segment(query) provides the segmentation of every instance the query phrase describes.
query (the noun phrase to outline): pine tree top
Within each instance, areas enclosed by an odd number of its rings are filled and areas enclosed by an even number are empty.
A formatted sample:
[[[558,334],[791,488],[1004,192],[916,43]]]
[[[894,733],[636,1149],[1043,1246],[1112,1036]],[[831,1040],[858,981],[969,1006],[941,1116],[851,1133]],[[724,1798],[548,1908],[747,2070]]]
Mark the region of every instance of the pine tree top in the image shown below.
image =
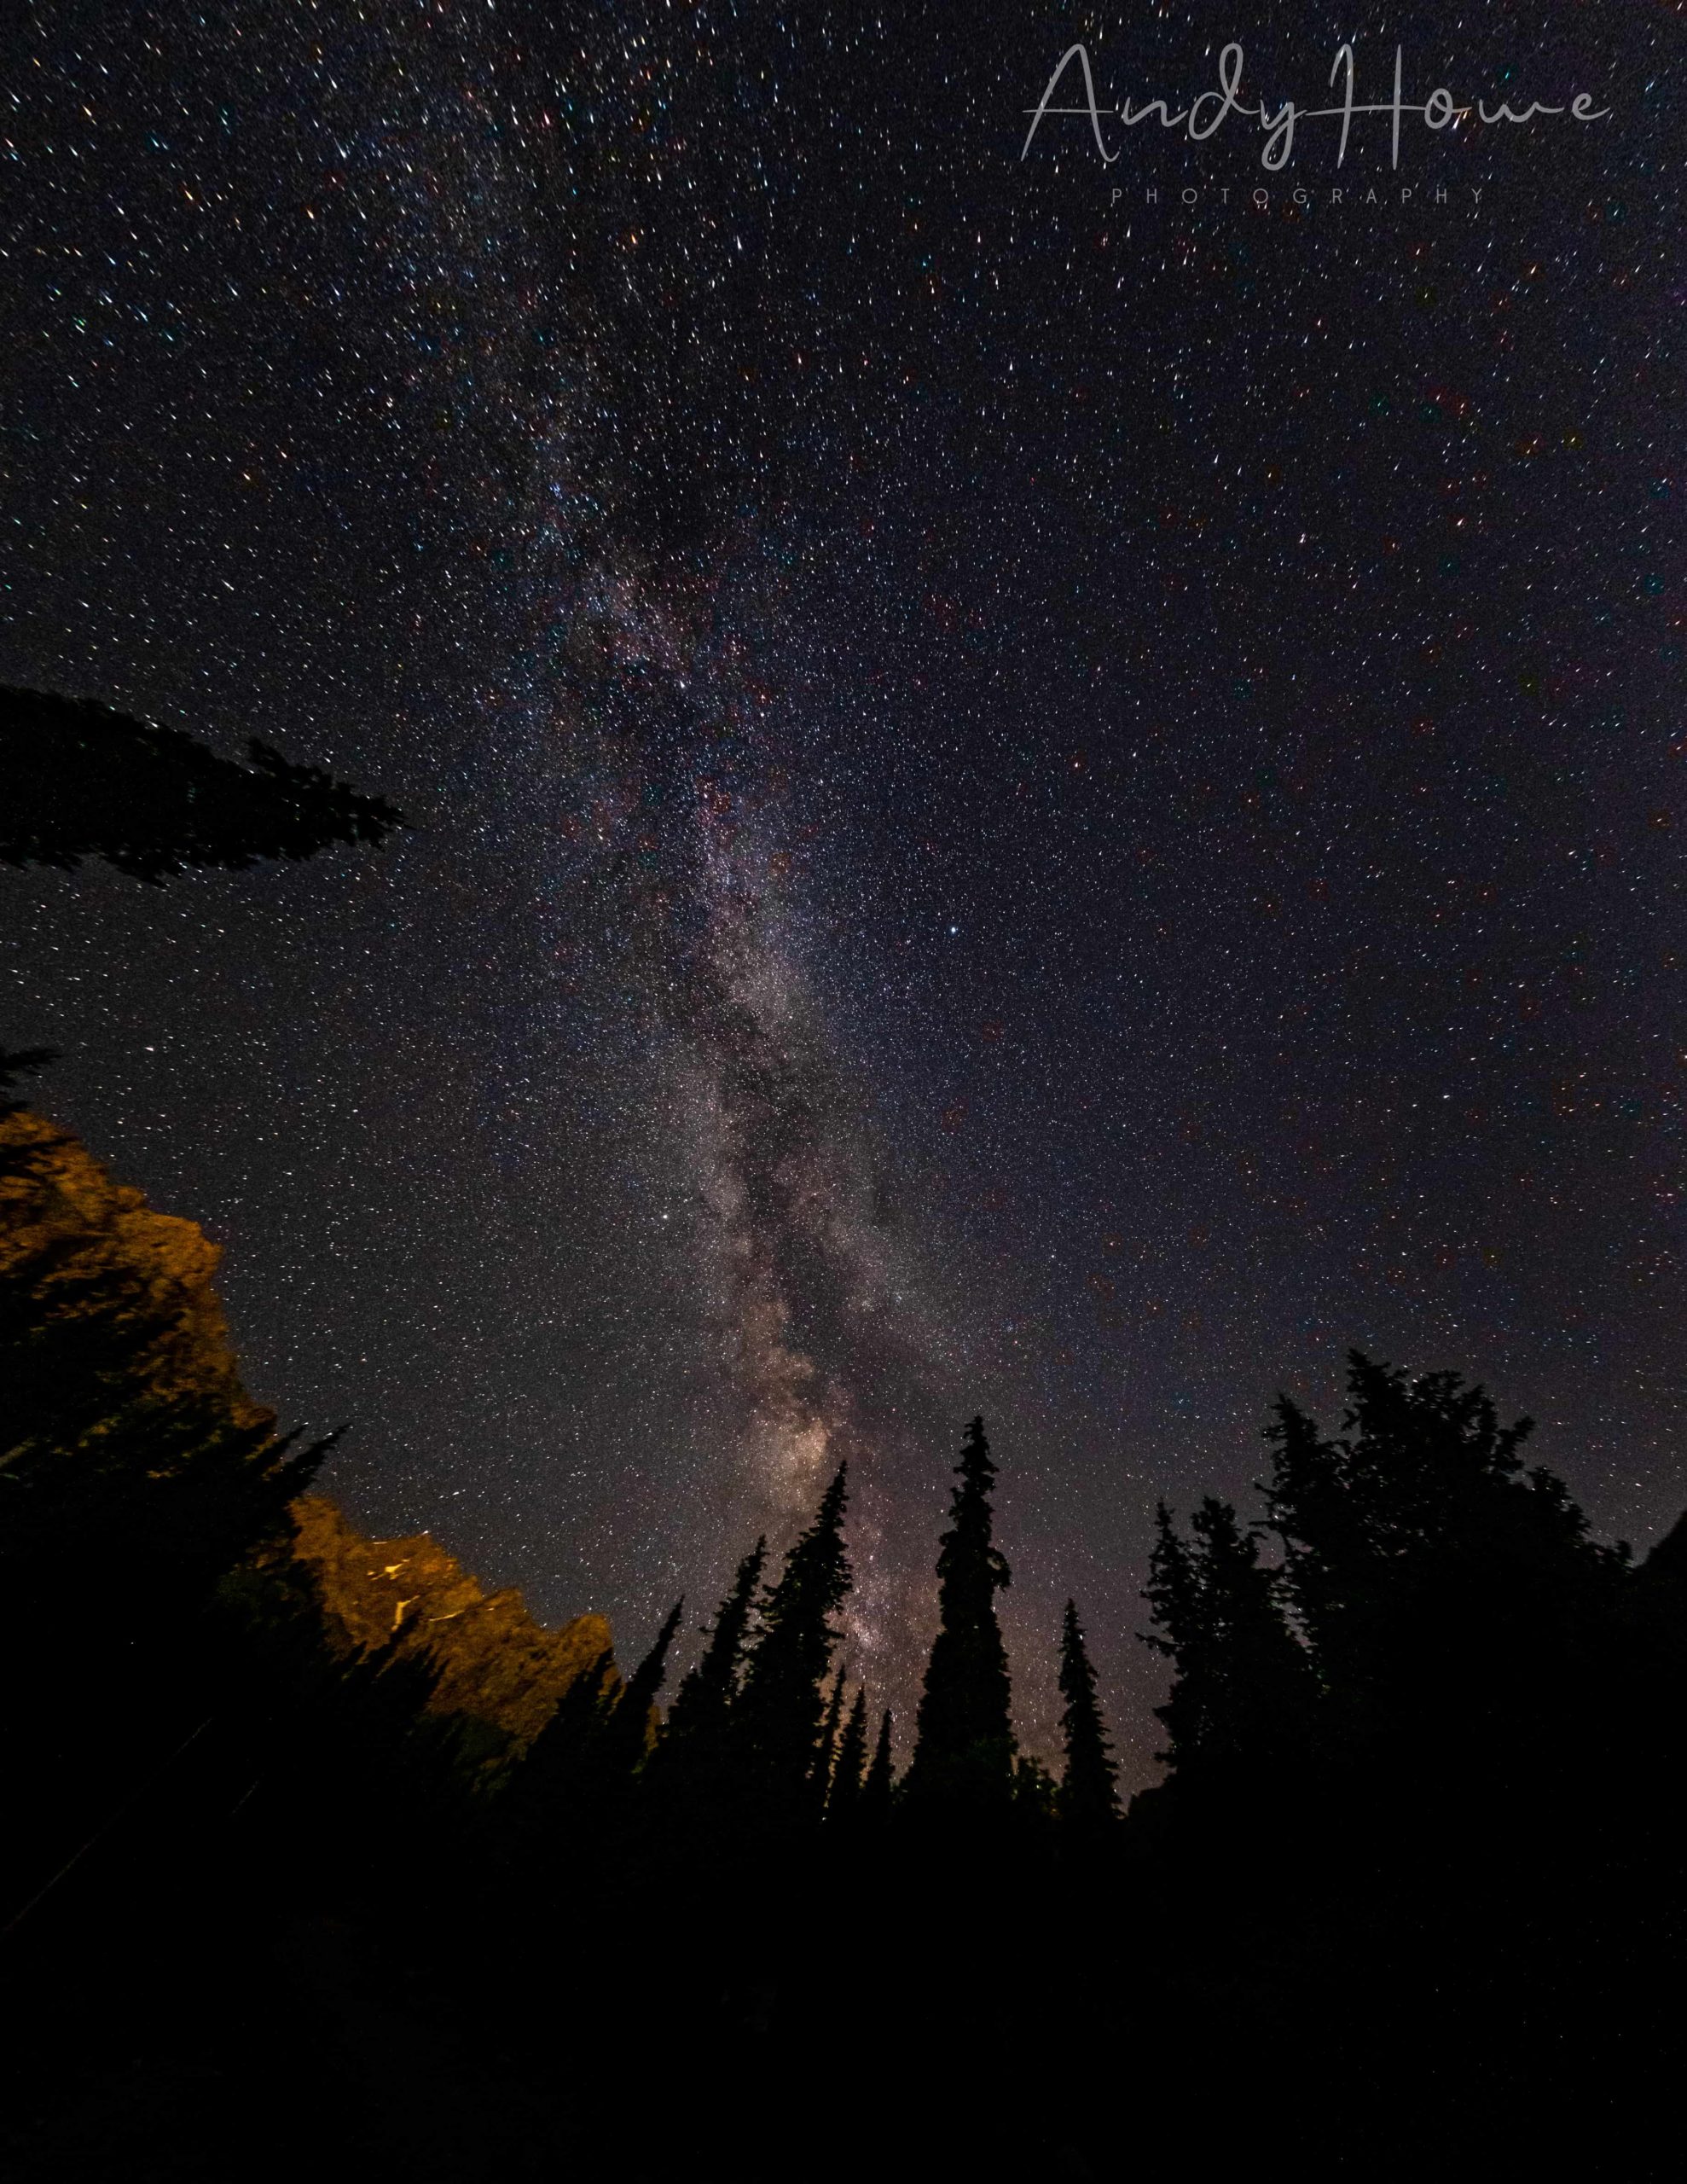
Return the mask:
[[[762,1600],[760,1634],[749,1654],[733,1716],[759,1771],[786,1789],[813,1783],[824,1711],[822,1692],[839,1635],[831,1618],[849,1591],[852,1573],[841,1532],[847,1497],[847,1471],[841,1466],[822,1498],[815,1519],[788,1552],[782,1571]]]
[[[1087,1653],[1085,1635],[1075,1602],[1068,1600],[1063,1620],[1058,1684],[1064,1703],[1061,1720],[1066,1758],[1064,1775],[1055,1802],[1061,1819],[1080,1827],[1098,1827],[1118,1817],[1119,1809],[1116,1786],[1116,1769],[1101,1715],[1094,1670]]]
[[[951,1490],[951,1526],[941,1535],[937,1569],[942,1596],[939,1611],[946,1621],[958,1603],[957,1582],[970,1594],[982,1585],[988,1591],[1007,1588],[1012,1576],[1005,1558],[993,1545],[994,1521],[990,1495],[997,1476],[982,1416],[975,1416],[965,1430],[959,1456],[954,1467],[958,1482]],[[979,1613],[980,1603],[971,1601],[971,1613]]]
[[[1006,1561],[994,1544],[990,1490],[996,1475],[982,1417],[975,1417],[965,1430],[952,1491],[952,1523],[942,1536],[937,1561],[939,1620],[918,1710],[917,1738],[907,1780],[909,1797],[922,1804],[935,1798],[965,1807],[984,1807],[1004,1800],[1011,1790],[1015,1741],[1012,1725],[1010,1676],[993,1596],[1011,1580]]]

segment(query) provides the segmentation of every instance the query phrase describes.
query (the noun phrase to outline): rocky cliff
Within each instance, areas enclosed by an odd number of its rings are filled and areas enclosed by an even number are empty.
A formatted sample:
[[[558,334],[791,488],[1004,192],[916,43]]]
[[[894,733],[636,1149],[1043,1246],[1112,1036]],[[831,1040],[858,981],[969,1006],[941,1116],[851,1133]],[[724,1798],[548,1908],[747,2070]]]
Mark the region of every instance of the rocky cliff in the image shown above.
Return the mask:
[[[269,1429],[274,1414],[254,1403],[242,1385],[213,1279],[221,1253],[193,1221],[155,1211],[138,1190],[117,1183],[73,1135],[20,1107],[0,1112],[0,1468],[44,1454],[71,1468],[99,1463],[119,1441],[125,1424],[179,1414],[191,1428],[184,1445],[225,1429]],[[348,1658],[395,1645],[399,1657],[427,1656],[437,1677],[431,1710],[491,1725],[490,1746],[519,1752],[532,1741],[574,1678],[611,1647],[607,1621],[588,1614],[553,1630],[535,1621],[515,1589],[489,1592],[429,1535],[377,1541],[361,1535],[328,1498],[311,1493],[292,1505],[295,1538],[261,1549],[253,1570],[292,1558],[310,1580],[333,1647]]]
[[[531,1618],[519,1591],[508,1588],[490,1593],[428,1534],[377,1542],[357,1533],[331,1499],[310,1494],[293,1505],[297,1536],[293,1554],[315,1582],[332,1641],[349,1655],[384,1647],[397,1635],[399,1657],[429,1656],[438,1674],[431,1710],[489,1721],[522,1749],[532,1741],[575,1677],[612,1646],[610,1627],[602,1615],[583,1614],[558,1629],[548,1629]]]
[[[9,1371],[14,1376],[0,1461],[34,1443],[69,1450],[99,1442],[116,1413],[140,1403],[192,1404],[238,1427],[272,1422],[243,1390],[212,1278],[221,1254],[194,1222],[153,1211],[139,1190],[117,1183],[75,1136],[28,1109],[0,1112],[0,1299],[3,1299]]]

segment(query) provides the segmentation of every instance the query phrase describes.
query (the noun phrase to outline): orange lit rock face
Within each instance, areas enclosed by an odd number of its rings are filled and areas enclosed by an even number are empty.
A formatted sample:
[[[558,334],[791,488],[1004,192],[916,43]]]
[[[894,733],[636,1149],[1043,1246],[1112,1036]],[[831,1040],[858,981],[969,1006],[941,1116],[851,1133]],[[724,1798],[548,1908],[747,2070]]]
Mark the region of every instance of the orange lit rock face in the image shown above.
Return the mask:
[[[242,1386],[213,1278],[222,1254],[193,1221],[154,1211],[139,1190],[118,1184],[78,1140],[33,1112],[0,1112],[0,1295],[20,1325],[72,1327],[85,1321],[109,1345],[101,1355],[117,1362],[108,1396],[66,1414],[45,1390],[22,1418],[7,1411],[14,1438],[0,1437],[0,1465],[39,1449],[96,1461],[113,1426],[140,1406],[188,1404],[206,1427],[272,1426],[274,1415],[254,1403]],[[571,1682],[612,1646],[605,1618],[584,1615],[554,1630],[538,1624],[513,1589],[490,1594],[429,1536],[375,1542],[357,1533],[331,1500],[312,1494],[293,1503],[296,1558],[315,1582],[331,1642],[349,1656],[382,1648],[397,1635],[400,1656],[427,1655],[438,1676],[430,1710],[490,1722],[519,1751],[533,1740]]]
[[[242,1389],[212,1276],[222,1254],[193,1221],[154,1211],[139,1190],[117,1184],[77,1138],[30,1111],[0,1112],[0,1284],[34,1325],[83,1319],[143,1330],[125,1373],[124,1400],[206,1403],[234,1426],[273,1422]]]
[[[542,1627],[528,1612],[519,1591],[507,1589],[489,1594],[430,1535],[377,1542],[355,1532],[333,1501],[311,1494],[293,1505],[298,1535],[295,1554],[316,1581],[331,1635],[350,1653],[374,1651],[397,1635],[400,1656],[429,1655],[438,1671],[431,1711],[473,1716],[493,1723],[524,1747],[537,1734],[570,1682],[611,1646],[610,1627],[602,1615],[583,1614],[556,1630]]]

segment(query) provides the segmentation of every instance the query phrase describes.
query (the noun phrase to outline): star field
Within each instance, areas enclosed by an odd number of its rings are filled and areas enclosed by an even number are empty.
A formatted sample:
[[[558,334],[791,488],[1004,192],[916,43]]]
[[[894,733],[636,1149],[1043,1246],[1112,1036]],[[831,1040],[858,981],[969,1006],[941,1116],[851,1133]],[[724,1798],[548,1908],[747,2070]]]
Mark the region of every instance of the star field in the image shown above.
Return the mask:
[[[1157,1664],[1133,1639],[1154,1502],[1249,1492],[1266,1401],[1281,1385],[1330,1411],[1344,1347],[1484,1378],[1609,1532],[1647,1542],[1682,1507],[1683,939],[1680,125],[1684,24],[1677,9],[1574,10],[1545,32],[1502,7],[1430,8],[1337,27],[1290,9],[954,10],[371,4],[29,9],[9,73],[3,679],[101,699],[235,747],[252,733],[393,797],[415,823],[383,854],[142,889],[107,873],[5,874],[6,1036],[66,1049],[41,1095],[120,1174],[212,1234],[249,1382],[291,1421],[352,1426],[328,1481],[361,1522],[438,1536],[551,1618],[600,1607],[637,1651],[678,1590],[704,1614],[757,1530],[784,1536],[840,1455],[857,1481],[853,1658],[906,1707],[958,1427],[982,1409],[999,1457],[1007,1627],[1024,1734],[1047,1743],[1059,1605],[1078,1595],[1132,1781],[1151,1777]],[[1263,94],[1319,104],[1341,38],[1377,91],[1400,43],[1417,84],[1610,106],[1606,123],[1411,137],[1392,173],[1385,125],[1358,124],[1342,176],[1324,124],[1269,177],[1252,140],[1133,134],[1106,169],[1076,119],[1023,131],[1061,49],[1081,36],[1115,101],[1206,90],[1232,38]]]

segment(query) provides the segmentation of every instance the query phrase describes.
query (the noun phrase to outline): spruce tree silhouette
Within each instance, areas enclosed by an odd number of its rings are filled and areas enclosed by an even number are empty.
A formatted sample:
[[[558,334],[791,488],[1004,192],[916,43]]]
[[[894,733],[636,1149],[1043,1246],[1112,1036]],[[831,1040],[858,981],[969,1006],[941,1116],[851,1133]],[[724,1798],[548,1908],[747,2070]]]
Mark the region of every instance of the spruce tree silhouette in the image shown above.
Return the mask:
[[[856,1692],[840,1739],[826,1809],[827,1822],[847,1826],[857,1818],[863,1793],[863,1780],[867,1762],[867,1702],[865,1687]]]
[[[739,1796],[739,1754],[735,1745],[733,1717],[766,1554],[766,1539],[760,1539],[739,1565],[732,1589],[719,1607],[700,1658],[682,1679],[641,1778],[652,1809],[675,1838],[683,1832],[694,1839],[729,1825]]]
[[[1106,1827],[1121,1816],[1116,1785],[1116,1768],[1105,1733],[1096,1688],[1096,1680],[1075,1603],[1069,1600],[1065,1608],[1060,1648],[1058,1684],[1064,1703],[1061,1720],[1065,1759],[1064,1771],[1057,1798],[1057,1811],[1064,1827],[1092,1833]]]
[[[813,1780],[815,1809],[823,1811],[829,1799],[841,1726],[845,1676],[841,1665],[833,1679],[832,1689],[824,1715],[816,1754]]]
[[[683,1610],[683,1599],[674,1605],[650,1648],[602,1720],[592,1751],[594,1771],[606,1792],[624,1786],[644,1762],[652,1740],[654,1701],[664,1679],[666,1662]]]
[[[1145,1641],[1175,1663],[1168,1699],[1154,1711],[1169,1734],[1168,1757],[1186,1782],[1197,1771],[1225,1769],[1297,1749],[1311,1696],[1308,1662],[1282,1612],[1279,1577],[1260,1562],[1257,1534],[1239,1525],[1234,1507],[1211,1496],[1203,1499],[1191,1520],[1192,1544],[1181,1538],[1165,1505],[1157,1508],[1157,1535],[1145,1592],[1157,1631]]]
[[[606,1721],[612,1717],[619,1693],[612,1649],[606,1647],[565,1687],[559,1703],[507,1783],[496,1807],[497,1833],[506,1855],[524,1862],[534,1855],[548,1862],[554,1858],[556,1836],[577,1833],[595,1818],[594,1751]]]
[[[0,1194],[8,1217],[0,1240],[0,1461],[7,1483],[8,1517],[0,1549],[58,1584],[51,1541],[90,1559],[105,1541],[113,1553],[227,1566],[271,1527],[331,1444],[299,1455],[241,1390],[208,1289],[177,1235],[183,1226],[147,1215],[136,1194],[115,1191],[71,1134],[16,1109],[0,1120]]]
[[[391,803],[351,788],[316,767],[290,762],[254,738],[247,766],[221,758],[182,731],[153,726],[98,704],[0,685],[0,863],[72,869],[90,857],[101,857],[120,871],[152,884],[194,868],[245,868],[264,860],[305,858],[336,844],[380,844],[404,821]]]
[[[689,1743],[718,1740],[723,1736],[745,1658],[756,1594],[766,1560],[767,1543],[762,1536],[739,1565],[733,1588],[719,1608],[702,1655],[681,1681],[658,1749],[673,1754]]]
[[[1322,1734],[1332,1751],[1381,1770],[1377,1789],[1402,1765],[1420,1786],[1453,1770],[1472,1796],[1499,1793],[1545,1764],[1557,1771],[1574,1743],[1598,1736],[1597,1635],[1613,1611],[1627,1570],[1626,1549],[1598,1545],[1562,1482],[1542,1466],[1526,1471],[1520,1451],[1532,1428],[1527,1418],[1504,1427],[1486,1391],[1446,1371],[1411,1378],[1353,1351],[1349,1356],[1348,1408],[1340,1435],[1328,1440],[1290,1403],[1279,1400],[1270,1437],[1275,1458],[1267,1507],[1285,1549],[1284,1584],[1316,1667]]]
[[[872,1757],[862,1784],[858,1815],[864,1827],[882,1827],[890,1818],[896,1794],[893,1756],[893,1718],[890,1709],[881,1714]]]
[[[393,1869],[419,1871],[439,1851],[441,1833],[458,1833],[473,1805],[472,1769],[464,1764],[459,1720],[429,1711],[438,1670],[427,1655],[403,1657],[398,1633],[378,1650],[342,1659],[327,1644],[317,1585],[284,1554],[270,1560],[260,1583],[242,1588],[240,1617],[229,1618],[264,1674],[283,1736],[264,1735],[263,1682],[245,1696],[256,1718],[258,1772],[240,1807],[246,1829],[279,1848],[321,1835],[320,1815],[331,1806],[337,1821],[330,1839],[318,1842],[314,1854],[323,1873],[361,1863],[360,1885]]]
[[[812,1809],[812,1791],[824,1705],[822,1692],[839,1635],[831,1619],[849,1591],[852,1574],[841,1533],[847,1498],[846,1467],[841,1467],[824,1495],[815,1520],[790,1549],[780,1577],[762,1601],[759,1633],[749,1653],[733,1716],[734,1743],[766,1819],[776,1824]]]
[[[966,1430],[952,1494],[952,1527],[942,1535],[938,1562],[939,1620],[918,1712],[916,1745],[904,1786],[908,1807],[1004,1808],[1012,1794],[1016,1745],[1011,1721],[1011,1688],[1007,1659],[995,1612],[994,1594],[1011,1582],[1007,1564],[994,1544],[990,1491],[996,1475],[981,1417],[975,1417]]]

